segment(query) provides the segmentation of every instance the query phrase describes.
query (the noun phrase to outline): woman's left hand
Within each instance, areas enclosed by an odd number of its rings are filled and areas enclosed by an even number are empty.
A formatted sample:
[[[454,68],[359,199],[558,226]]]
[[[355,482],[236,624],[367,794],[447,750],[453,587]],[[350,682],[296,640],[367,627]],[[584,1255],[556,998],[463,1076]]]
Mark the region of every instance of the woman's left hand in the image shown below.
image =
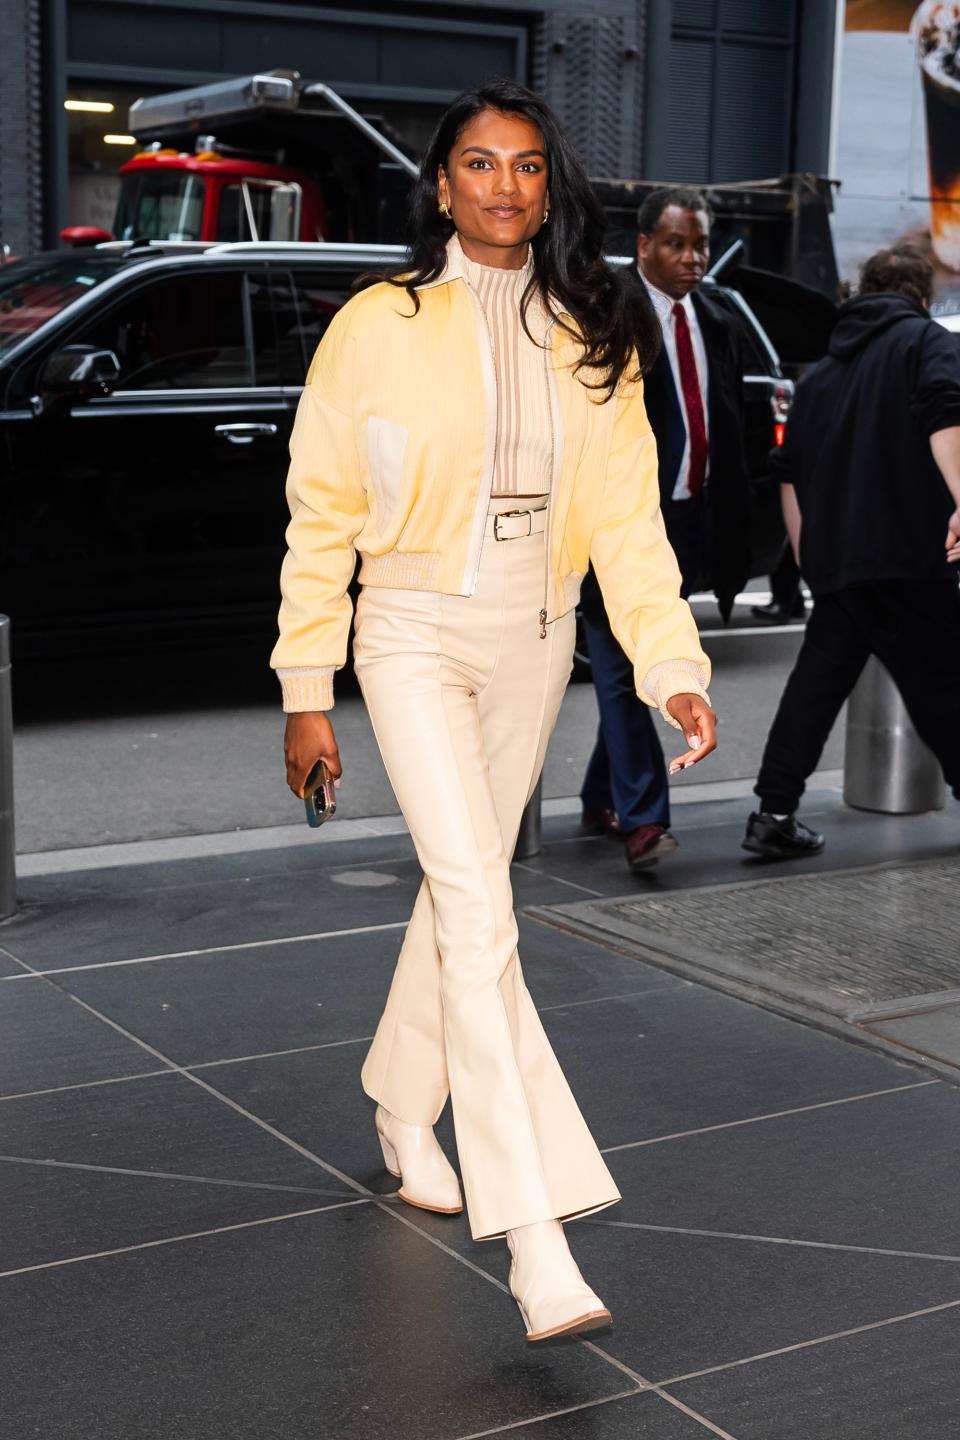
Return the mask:
[[[678,722],[691,748],[688,752],[670,762],[668,772],[672,775],[693,766],[716,749],[717,716],[704,698],[697,694],[683,693],[672,696],[666,703],[666,710]]]

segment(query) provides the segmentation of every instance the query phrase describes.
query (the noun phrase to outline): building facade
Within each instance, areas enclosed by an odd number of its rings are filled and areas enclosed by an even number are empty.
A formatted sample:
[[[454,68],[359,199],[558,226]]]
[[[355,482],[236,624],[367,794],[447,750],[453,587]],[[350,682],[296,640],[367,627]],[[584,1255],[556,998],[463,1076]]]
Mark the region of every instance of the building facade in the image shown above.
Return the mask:
[[[119,164],[131,153],[126,111],[134,98],[274,67],[290,67],[332,85],[356,105],[382,115],[400,137],[417,147],[440,109],[461,89],[493,75],[510,75],[545,93],[559,111],[595,176],[706,182],[760,178],[792,169],[827,171],[837,0],[534,0],[515,0],[509,9],[472,0],[390,0],[330,8],[284,0],[0,0],[16,43],[0,52],[0,241],[19,254],[54,243],[65,224],[109,225]]]

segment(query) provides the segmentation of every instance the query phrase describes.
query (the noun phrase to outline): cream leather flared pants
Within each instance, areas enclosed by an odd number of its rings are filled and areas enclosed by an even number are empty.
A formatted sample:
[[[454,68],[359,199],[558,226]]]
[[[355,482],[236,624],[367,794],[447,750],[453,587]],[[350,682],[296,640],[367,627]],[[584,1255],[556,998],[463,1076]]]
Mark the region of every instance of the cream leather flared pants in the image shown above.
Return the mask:
[[[571,670],[575,622],[572,612],[539,634],[545,571],[545,534],[496,541],[491,517],[483,545],[478,585],[470,598],[366,586],[357,605],[355,668],[392,786],[413,839],[425,877],[408,927],[385,1010],[361,1073],[365,1092],[406,1123],[433,1126],[451,1094],[459,1157],[472,1235],[483,1240],[528,1223],[589,1213],[621,1198],[548,1042],[520,970],[509,866],[524,807],[535,785]]]

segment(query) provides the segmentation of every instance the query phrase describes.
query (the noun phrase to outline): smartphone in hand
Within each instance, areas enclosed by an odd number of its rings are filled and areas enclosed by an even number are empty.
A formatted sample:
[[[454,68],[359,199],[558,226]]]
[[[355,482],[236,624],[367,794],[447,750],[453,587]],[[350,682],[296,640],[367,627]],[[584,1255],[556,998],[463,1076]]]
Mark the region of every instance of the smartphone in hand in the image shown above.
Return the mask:
[[[308,775],[304,790],[304,800],[307,822],[313,828],[317,828],[334,815],[336,811],[336,798],[334,785],[324,761],[319,760]]]

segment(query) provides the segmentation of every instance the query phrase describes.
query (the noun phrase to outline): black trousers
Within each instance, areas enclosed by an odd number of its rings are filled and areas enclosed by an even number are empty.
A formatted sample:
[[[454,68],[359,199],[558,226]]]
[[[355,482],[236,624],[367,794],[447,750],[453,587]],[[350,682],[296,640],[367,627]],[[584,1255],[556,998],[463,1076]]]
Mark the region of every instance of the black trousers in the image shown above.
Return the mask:
[[[708,580],[712,537],[712,515],[708,489],[695,497],[680,501],[670,500],[663,505],[662,511],[668,538],[676,556],[682,577],[682,597],[686,598]]]
[[[919,736],[936,755],[955,796],[960,799],[960,749],[955,741],[960,729],[960,591],[955,581],[893,581],[871,582],[816,598],[801,649],[784,691],[767,742],[755,790],[762,810],[780,814],[796,811],[810,774],[815,770],[832,727],[870,655],[875,655],[892,675]]]

